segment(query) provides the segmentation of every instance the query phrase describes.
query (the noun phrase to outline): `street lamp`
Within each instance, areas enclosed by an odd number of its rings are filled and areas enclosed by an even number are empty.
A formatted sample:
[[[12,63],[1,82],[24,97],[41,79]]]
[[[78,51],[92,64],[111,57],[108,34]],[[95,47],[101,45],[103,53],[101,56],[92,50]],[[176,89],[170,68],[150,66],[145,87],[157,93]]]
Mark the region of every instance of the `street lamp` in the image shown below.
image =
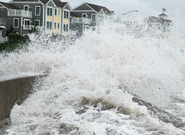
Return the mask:
[[[124,15],[128,14],[132,12],[138,12],[138,10],[131,10],[131,11],[124,13],[121,14]]]

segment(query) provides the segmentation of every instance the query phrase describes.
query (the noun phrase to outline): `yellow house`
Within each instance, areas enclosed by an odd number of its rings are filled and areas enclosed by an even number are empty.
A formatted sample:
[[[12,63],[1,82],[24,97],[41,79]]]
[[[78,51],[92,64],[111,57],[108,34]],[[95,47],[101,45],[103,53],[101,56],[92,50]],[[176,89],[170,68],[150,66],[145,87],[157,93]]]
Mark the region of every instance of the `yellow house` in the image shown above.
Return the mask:
[[[58,8],[58,7],[54,9],[54,20],[53,24],[54,22],[53,27],[53,33],[57,34],[61,34],[61,8]]]
[[[66,2],[62,2],[59,0],[48,0],[48,1],[45,6],[45,12],[46,10],[45,19],[45,32],[49,34],[56,34],[65,35],[69,35],[69,31],[70,17],[70,12],[71,8],[69,4]]]
[[[70,4],[66,4],[62,9],[62,14],[63,14],[61,22],[62,24],[62,32],[61,30],[62,34],[63,35],[65,35],[63,36],[68,35],[69,35],[70,31],[70,13],[71,9],[69,5]]]
[[[62,2],[59,0],[53,0],[58,7],[60,7],[61,11],[61,34],[65,36],[65,35],[69,35],[70,31],[70,28],[69,30],[70,26],[70,12],[72,8],[70,6],[68,2]]]

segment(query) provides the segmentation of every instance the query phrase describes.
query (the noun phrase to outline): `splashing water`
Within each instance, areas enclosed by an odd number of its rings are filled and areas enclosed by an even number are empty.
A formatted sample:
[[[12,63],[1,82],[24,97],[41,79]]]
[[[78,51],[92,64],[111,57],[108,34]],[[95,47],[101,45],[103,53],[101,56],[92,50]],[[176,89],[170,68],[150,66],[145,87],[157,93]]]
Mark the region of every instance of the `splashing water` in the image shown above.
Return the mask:
[[[174,30],[172,29],[168,38],[159,38],[148,31],[146,25],[142,24],[142,29],[137,29],[138,27],[129,28],[122,24],[114,23],[106,23],[95,31],[86,31],[83,36],[75,41],[68,39],[51,39],[45,35],[30,35],[32,42],[28,47],[21,50],[6,54],[0,54],[1,63],[0,68],[0,75],[6,75],[17,74],[25,72],[38,72],[40,73],[47,72],[48,76],[42,81],[42,86],[35,86],[33,94],[29,96],[23,104],[14,106],[10,116],[12,124],[6,131],[7,135],[60,135],[64,134],[73,135],[131,135],[166,134],[170,135],[183,134],[185,130],[174,127],[171,123],[165,123],[149,113],[146,107],[140,106],[132,100],[133,95],[137,95],[144,100],[153,104],[164,110],[166,110],[185,120],[185,116],[183,113],[185,110],[184,103],[179,103],[178,99],[184,100],[185,94],[185,58],[184,53],[185,47],[184,42],[185,38]]]

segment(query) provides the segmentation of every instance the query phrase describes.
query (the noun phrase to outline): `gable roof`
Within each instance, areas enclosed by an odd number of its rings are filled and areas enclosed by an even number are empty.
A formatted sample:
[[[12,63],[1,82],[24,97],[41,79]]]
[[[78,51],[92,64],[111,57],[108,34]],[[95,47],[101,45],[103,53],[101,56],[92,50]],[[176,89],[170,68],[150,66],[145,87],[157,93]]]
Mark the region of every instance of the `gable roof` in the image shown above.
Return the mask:
[[[8,3],[2,2],[0,2],[0,4],[7,8],[12,9],[16,9],[14,6]]]
[[[57,7],[62,7],[62,8],[66,6],[68,3],[69,2],[62,2],[59,0],[53,0]]]
[[[158,16],[166,16],[167,18],[167,15],[163,13]]]
[[[79,17],[76,15],[72,12],[70,12],[70,16],[73,17]]]
[[[61,8],[65,7],[68,3],[69,2],[62,2],[59,0],[53,0],[53,1],[57,7],[61,7]],[[40,0],[43,4],[47,4],[49,1],[50,0]]]
[[[39,0],[44,4],[45,4],[50,0]]]
[[[102,10],[107,14],[112,14],[114,12],[112,11],[111,11],[107,8],[103,6],[93,4],[85,2],[87,3],[84,4],[86,4],[96,11],[96,12],[100,12]]]
[[[34,2],[38,2],[40,0],[11,0],[11,2],[31,2],[29,1]]]
[[[161,23],[162,24],[166,22],[167,23],[172,23],[172,21],[168,19],[164,19],[152,16],[150,16],[147,20],[148,23]]]

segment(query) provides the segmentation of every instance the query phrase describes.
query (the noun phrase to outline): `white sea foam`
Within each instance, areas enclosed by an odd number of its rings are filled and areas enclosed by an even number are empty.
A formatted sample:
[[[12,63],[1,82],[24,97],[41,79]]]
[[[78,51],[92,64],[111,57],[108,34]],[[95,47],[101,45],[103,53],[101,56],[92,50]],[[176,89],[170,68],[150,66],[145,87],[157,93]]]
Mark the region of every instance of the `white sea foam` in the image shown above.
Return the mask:
[[[151,37],[149,33],[144,30],[141,32],[136,31],[130,35],[130,31],[136,30],[136,27],[129,30],[121,24],[113,25],[110,23],[102,25],[97,31],[86,31],[82,37],[74,42],[66,39],[51,39],[48,37],[31,35],[32,42],[27,48],[1,56],[0,74],[5,75],[16,74],[24,72],[47,72],[48,76],[43,81],[41,86],[35,88],[33,94],[29,96],[25,102],[21,105],[15,105],[11,113],[11,117],[12,124],[7,130],[7,135],[39,135],[48,134],[53,135],[64,134],[73,135],[77,134],[84,135],[124,135],[128,134],[130,135],[167,134],[171,135],[178,134],[183,134],[183,130],[174,127],[171,123],[167,124],[162,122],[156,117],[149,114],[147,108],[132,101],[133,94],[161,108],[172,112],[180,117],[185,118],[181,115],[184,112],[177,114],[173,109],[178,106],[175,102],[177,98],[184,99],[185,93],[185,68],[184,53],[185,47],[183,38],[172,31],[170,37],[166,38],[161,38]],[[179,110],[183,110],[184,106],[180,103]]]

